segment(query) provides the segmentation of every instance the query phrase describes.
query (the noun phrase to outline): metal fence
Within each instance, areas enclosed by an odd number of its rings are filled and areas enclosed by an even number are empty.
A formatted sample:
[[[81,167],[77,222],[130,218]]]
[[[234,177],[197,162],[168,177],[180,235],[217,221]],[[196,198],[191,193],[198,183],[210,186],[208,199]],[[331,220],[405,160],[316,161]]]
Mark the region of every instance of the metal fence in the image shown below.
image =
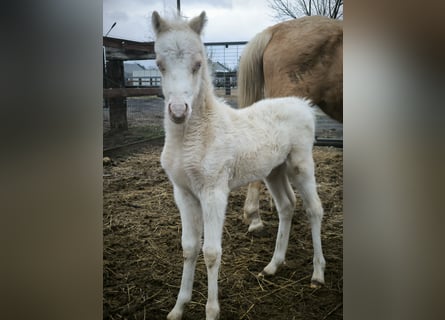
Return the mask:
[[[248,42],[242,41],[244,42],[209,42],[204,44],[206,49],[208,58],[212,61],[220,63],[226,67],[231,71],[237,71],[242,51],[247,43]]]

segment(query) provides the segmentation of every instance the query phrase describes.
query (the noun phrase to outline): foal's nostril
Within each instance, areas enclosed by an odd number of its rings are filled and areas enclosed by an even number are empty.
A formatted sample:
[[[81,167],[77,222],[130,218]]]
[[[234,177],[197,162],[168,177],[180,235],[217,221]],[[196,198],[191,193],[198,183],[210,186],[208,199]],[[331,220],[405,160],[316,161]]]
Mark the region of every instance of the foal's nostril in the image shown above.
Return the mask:
[[[175,101],[172,101],[174,102],[168,104],[168,112],[171,120],[176,123],[181,123],[185,121],[188,111],[187,112],[188,108],[189,107],[187,103],[175,103]]]

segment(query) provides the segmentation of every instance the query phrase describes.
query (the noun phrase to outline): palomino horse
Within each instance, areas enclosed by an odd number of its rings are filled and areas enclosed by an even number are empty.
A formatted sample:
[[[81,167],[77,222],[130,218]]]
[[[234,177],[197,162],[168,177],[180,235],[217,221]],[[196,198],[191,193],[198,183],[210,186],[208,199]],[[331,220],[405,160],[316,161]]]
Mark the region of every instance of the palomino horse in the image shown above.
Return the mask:
[[[206,319],[217,319],[220,312],[218,297],[218,275],[221,261],[223,224],[230,190],[263,178],[273,197],[279,216],[279,225],[274,255],[260,275],[273,275],[284,261],[287,249],[292,218],[296,200],[290,181],[299,189],[311,224],[314,253],[313,261],[314,269],[311,282],[314,286],[324,283],[325,260],[323,256],[320,235],[323,210],[317,193],[312,154],[315,123],[313,111],[308,101],[294,97],[263,100],[246,109],[235,110],[218,99],[214,94],[207,62],[207,56],[200,35],[206,21],[205,11],[188,22],[178,17],[170,21],[162,18],[155,11],[152,16],[152,24],[156,35],[155,48],[157,63],[162,75],[162,88],[165,98],[165,143],[161,157],[161,163],[173,186],[175,201],[180,212],[182,227],[182,244],[184,261],[181,285],[175,306],[168,315],[167,319],[181,319],[185,304],[191,300],[195,269],[198,255],[202,247],[208,278],[208,298],[206,306]]]
[[[343,30],[341,21],[319,16],[311,16],[280,23],[266,29],[254,37],[248,44],[242,53],[238,73],[238,103],[240,108],[246,107],[263,98],[294,96],[299,96],[308,98],[328,115],[339,122],[343,122],[343,61],[342,52]],[[244,210],[244,221],[249,224],[249,231],[259,230],[264,226],[259,213],[259,195],[261,184],[259,181],[249,184]]]

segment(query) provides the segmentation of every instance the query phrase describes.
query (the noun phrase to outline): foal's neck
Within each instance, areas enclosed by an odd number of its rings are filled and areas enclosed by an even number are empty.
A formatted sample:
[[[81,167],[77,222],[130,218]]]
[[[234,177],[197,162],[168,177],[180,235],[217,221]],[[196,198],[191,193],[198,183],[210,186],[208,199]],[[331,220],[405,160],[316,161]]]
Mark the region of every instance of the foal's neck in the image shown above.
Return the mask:
[[[203,67],[201,85],[199,91],[194,100],[192,108],[192,112],[191,117],[188,121],[193,123],[193,125],[199,125],[199,121],[200,122],[208,120],[207,118],[212,111],[214,106],[215,98],[213,91],[214,90],[210,76],[208,73],[208,68],[207,64],[203,64]]]

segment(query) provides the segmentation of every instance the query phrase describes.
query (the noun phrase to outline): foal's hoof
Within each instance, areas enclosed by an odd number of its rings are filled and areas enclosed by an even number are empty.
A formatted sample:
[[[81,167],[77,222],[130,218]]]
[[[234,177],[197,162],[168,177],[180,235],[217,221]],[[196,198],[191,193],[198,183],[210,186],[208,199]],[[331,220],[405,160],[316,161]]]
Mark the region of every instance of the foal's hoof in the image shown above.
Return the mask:
[[[314,279],[315,280],[311,280],[311,282],[310,287],[316,289],[320,288],[325,284],[319,281]]]
[[[265,270],[264,268],[259,274],[258,272],[257,278],[261,280],[263,280],[263,279],[272,277],[275,274],[271,273],[270,273],[266,271]]]
[[[263,280],[266,276],[269,276],[263,271],[261,271],[257,276],[257,277],[259,280]]]
[[[167,320],[181,320],[182,318],[182,312],[178,312],[177,310],[172,310],[167,316]]]
[[[252,220],[252,221],[249,226],[248,231],[248,232],[252,233],[253,232],[257,232],[262,230],[264,226],[263,222],[260,220]]]
[[[266,271],[266,268],[262,270],[258,275],[259,280],[260,279],[263,279],[267,277],[272,277],[275,273],[270,272]]]

